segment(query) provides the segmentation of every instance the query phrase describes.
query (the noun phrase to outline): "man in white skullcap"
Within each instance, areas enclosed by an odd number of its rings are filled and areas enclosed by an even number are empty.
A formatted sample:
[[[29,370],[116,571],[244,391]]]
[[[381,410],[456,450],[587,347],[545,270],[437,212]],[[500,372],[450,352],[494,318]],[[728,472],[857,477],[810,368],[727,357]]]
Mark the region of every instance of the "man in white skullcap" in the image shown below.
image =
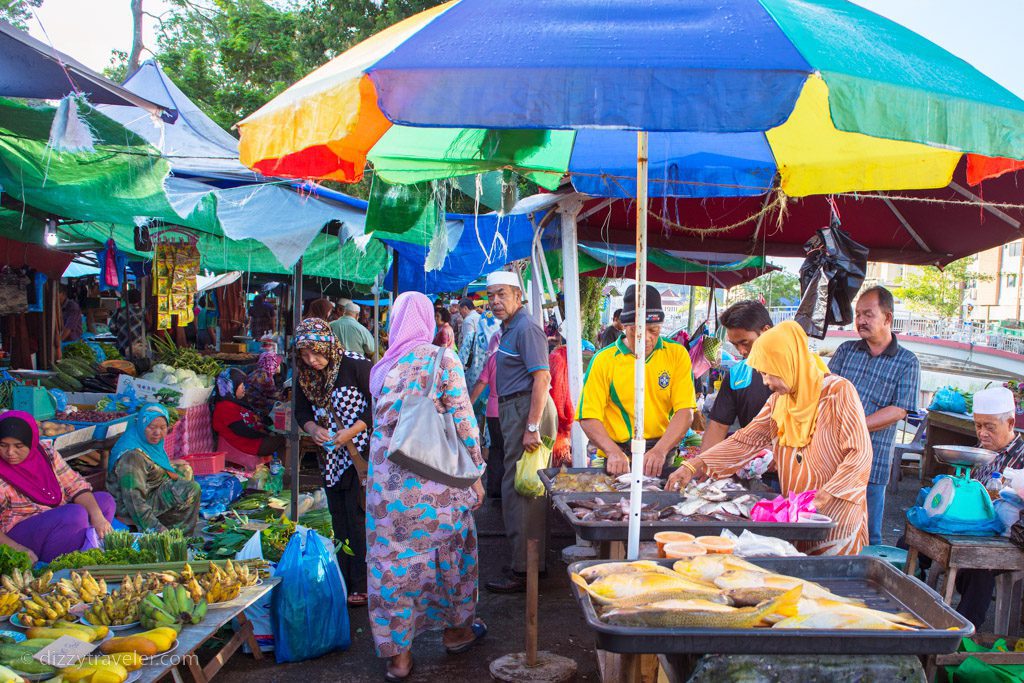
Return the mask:
[[[523,289],[517,273],[498,271],[487,275],[487,293],[492,312],[502,323],[502,337],[497,352],[495,377],[498,399],[499,420],[504,443],[504,472],[502,480],[502,512],[506,534],[512,545],[511,565],[505,577],[485,584],[490,592],[512,593],[525,591],[526,554],[527,536],[538,539],[540,569],[544,570],[547,504],[546,497],[528,498],[516,493],[514,486],[517,464],[527,450],[531,452],[540,447],[542,435],[553,439],[556,433],[556,412],[549,393],[550,381],[547,340],[543,330],[523,306]]]
[[[1008,468],[1019,469],[1024,467],[1024,440],[1014,431],[1016,407],[1013,393],[1005,387],[994,387],[974,393],[973,415],[979,446],[998,453],[998,457],[989,465],[974,467],[971,477],[986,485],[995,472],[1001,473]],[[959,571],[955,581],[957,590],[962,596],[956,610],[980,629],[985,622],[995,588],[996,572],[983,569],[968,569]]]

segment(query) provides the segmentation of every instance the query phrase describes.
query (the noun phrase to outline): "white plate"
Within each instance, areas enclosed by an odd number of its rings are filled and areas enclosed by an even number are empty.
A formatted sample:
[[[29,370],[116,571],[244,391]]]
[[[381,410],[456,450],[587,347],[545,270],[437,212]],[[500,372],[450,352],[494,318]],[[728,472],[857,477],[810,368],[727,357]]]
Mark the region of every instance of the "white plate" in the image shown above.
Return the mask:
[[[111,631],[119,631],[128,629],[133,628],[139,625],[141,623],[139,621],[135,621],[130,623],[122,625],[107,625],[107,628]],[[80,619],[81,623],[82,623],[88,626],[99,626],[90,623],[84,616]]]
[[[141,668],[134,671],[130,671],[127,678],[125,679],[124,683],[133,683],[141,678],[142,674],[142,670]]]

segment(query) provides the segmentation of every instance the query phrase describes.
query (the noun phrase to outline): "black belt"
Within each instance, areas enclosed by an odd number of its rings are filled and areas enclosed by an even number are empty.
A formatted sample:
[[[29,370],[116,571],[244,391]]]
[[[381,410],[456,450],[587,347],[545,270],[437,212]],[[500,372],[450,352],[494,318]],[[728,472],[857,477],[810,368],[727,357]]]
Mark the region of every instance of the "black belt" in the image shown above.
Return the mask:
[[[514,400],[523,396],[530,395],[532,394],[532,389],[528,390],[524,390],[507,395],[498,397],[499,404]]]

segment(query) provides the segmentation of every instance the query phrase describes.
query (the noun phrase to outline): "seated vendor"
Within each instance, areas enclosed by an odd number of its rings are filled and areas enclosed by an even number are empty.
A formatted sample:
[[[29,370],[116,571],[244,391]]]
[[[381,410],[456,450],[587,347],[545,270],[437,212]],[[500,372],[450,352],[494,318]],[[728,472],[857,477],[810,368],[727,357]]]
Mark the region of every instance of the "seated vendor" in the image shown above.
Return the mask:
[[[164,447],[164,439],[168,431],[169,417],[167,409],[159,404],[151,403],[143,406],[110,452],[107,487],[117,502],[118,509],[141,531],[162,531],[177,527],[187,534],[193,533],[196,527],[201,499],[200,485],[192,480],[191,468],[185,463],[172,464]]]
[[[974,424],[980,447],[996,452],[1000,455],[989,465],[974,467],[970,476],[986,485],[994,472],[1002,473],[1006,468],[1019,469],[1024,468],[1024,440],[1015,431],[1015,403],[1013,393],[1004,386],[982,390],[974,394]],[[996,572],[983,569],[960,569],[954,582],[961,597],[956,610],[980,629],[984,623],[994,594]]]
[[[274,351],[266,351],[260,354],[256,367],[245,379],[245,391],[247,403],[261,416],[268,416],[275,403],[283,399],[283,393],[280,386],[280,374],[282,362],[282,357]]]
[[[614,344],[599,351],[592,359],[587,373],[577,414],[581,427],[589,439],[605,456],[607,473],[614,475],[626,474],[630,468],[628,456],[634,423],[634,336],[638,323],[644,331],[647,349],[644,435],[646,442],[644,474],[653,477],[662,476],[663,468],[672,464],[672,457],[691,425],[696,402],[689,355],[685,347],[660,336],[661,327],[665,317],[659,292],[652,286],[647,286],[647,321],[636,322],[635,286],[631,285],[626,291],[620,319],[624,333]]]
[[[239,451],[254,456],[268,456],[274,453],[283,453],[285,440],[283,436],[269,434],[262,418],[243,402],[246,392],[246,376],[241,370],[230,368],[222,372],[218,377],[216,383],[217,398],[213,412],[212,424],[214,432],[223,440]]]
[[[767,448],[773,451],[783,495],[817,491],[814,501],[817,511],[828,516],[838,524],[823,541],[797,543],[799,549],[810,554],[857,554],[868,539],[866,489],[871,467],[872,451],[863,408],[855,388],[849,381],[831,374],[822,360],[808,348],[808,337],[798,323],[787,321],[763,333],[754,343],[747,361],[773,393],[763,409],[751,423],[699,456],[686,461],[669,479],[665,489],[679,491],[693,478],[709,477],[715,479],[730,476],[743,468]]]
[[[18,551],[26,552],[33,563],[37,561],[50,562],[57,556],[81,549],[85,543],[87,530],[92,526],[100,539],[110,531],[115,509],[114,499],[106,492],[93,493],[91,487],[80,475],[73,471],[49,445],[40,442],[38,425],[30,414],[19,411],[8,411],[0,414],[0,542]]]

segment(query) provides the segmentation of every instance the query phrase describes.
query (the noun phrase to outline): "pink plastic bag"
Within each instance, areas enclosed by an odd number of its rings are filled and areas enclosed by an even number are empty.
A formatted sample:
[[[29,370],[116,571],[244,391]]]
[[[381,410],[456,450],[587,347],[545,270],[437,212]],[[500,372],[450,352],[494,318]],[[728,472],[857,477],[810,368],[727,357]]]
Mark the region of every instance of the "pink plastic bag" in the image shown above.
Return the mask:
[[[817,512],[812,502],[817,492],[813,490],[797,494],[791,494],[787,497],[780,496],[770,500],[762,500],[755,504],[751,511],[750,517],[752,521],[765,522],[785,522],[792,523],[801,521],[801,516]]]

